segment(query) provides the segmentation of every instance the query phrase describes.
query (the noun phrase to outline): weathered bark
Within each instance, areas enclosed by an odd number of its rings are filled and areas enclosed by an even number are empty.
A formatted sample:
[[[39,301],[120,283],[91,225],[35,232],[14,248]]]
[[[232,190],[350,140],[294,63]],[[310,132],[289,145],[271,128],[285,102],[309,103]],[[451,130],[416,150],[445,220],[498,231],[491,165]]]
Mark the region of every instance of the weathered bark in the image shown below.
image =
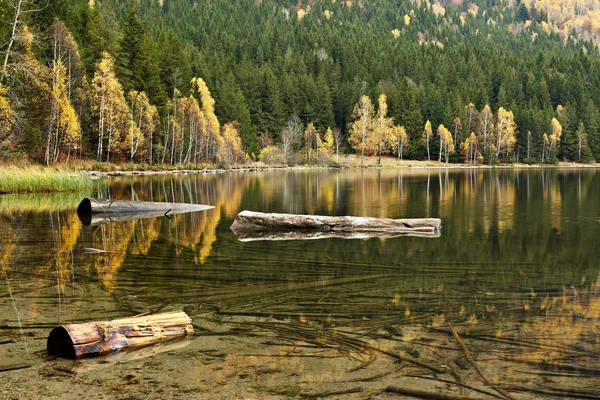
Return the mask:
[[[116,319],[111,321],[101,321],[79,324],[71,324],[55,327],[50,333],[47,343],[47,350],[56,356],[73,359],[107,354],[124,349],[129,349],[143,347],[177,338],[181,338],[193,335],[192,319],[183,311]]]
[[[422,219],[394,219],[344,216],[340,217],[285,214],[279,214],[273,213],[269,214],[247,211],[242,211],[231,226],[231,230],[242,240],[258,240],[259,238],[268,240],[303,239],[336,237],[345,238],[390,237],[405,235],[415,235],[437,237],[441,228],[441,220],[432,218]]]

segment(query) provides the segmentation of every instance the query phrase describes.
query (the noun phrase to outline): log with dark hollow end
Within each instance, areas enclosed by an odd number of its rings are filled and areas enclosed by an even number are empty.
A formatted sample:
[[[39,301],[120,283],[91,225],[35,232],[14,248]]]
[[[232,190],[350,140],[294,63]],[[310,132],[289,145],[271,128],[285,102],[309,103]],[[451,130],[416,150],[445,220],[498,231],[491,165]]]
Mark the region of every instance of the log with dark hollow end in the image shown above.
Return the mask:
[[[340,217],[252,212],[253,211],[241,211],[230,228],[238,238],[243,241],[258,240],[281,240],[304,239],[333,238],[357,238],[380,237],[387,238],[401,236],[439,237],[441,228],[441,220],[436,218],[414,219],[395,219],[345,216]]]
[[[147,218],[151,218],[175,214],[209,210],[214,208],[214,206],[206,205],[182,203],[148,202],[98,199],[86,198],[82,200],[77,209],[77,214],[84,225],[97,225],[109,222],[122,222],[136,219]]]
[[[50,332],[47,343],[47,349],[49,353],[60,357],[73,359],[107,354],[124,349],[129,349],[143,347],[179,338],[193,336],[193,328],[191,318],[183,311],[173,312],[104,321],[99,321],[80,324],[68,324],[56,327]]]

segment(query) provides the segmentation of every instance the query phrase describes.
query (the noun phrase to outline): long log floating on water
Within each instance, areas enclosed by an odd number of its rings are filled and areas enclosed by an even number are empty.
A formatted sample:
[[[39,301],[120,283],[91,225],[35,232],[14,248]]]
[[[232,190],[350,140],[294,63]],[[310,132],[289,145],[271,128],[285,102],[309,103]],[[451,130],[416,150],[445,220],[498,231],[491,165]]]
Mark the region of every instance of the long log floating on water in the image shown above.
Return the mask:
[[[395,219],[364,217],[340,216],[322,216],[255,212],[249,211],[241,211],[230,228],[240,240],[288,240],[297,239],[340,238],[353,238],[411,236],[439,237],[441,228],[441,220],[436,218],[414,219]]]
[[[97,225],[109,222],[122,222],[136,219],[160,217],[161,216],[169,216],[173,214],[202,211],[213,209],[215,206],[197,204],[156,202],[130,201],[84,198],[79,205],[77,209],[78,216],[85,225]]]
[[[68,324],[56,327],[50,332],[47,343],[47,352],[60,357],[74,359],[109,354],[124,349],[130,349],[144,347],[174,339],[188,337],[193,335],[192,319],[183,311],[173,312],[104,321],[99,321],[80,324]]]

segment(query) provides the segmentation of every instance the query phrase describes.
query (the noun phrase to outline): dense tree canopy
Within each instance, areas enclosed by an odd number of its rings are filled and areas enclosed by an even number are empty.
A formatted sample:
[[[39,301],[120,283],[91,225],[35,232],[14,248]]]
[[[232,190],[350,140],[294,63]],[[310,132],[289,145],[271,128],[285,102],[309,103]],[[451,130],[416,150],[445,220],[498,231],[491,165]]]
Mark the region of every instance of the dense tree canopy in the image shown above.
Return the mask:
[[[191,1],[187,0],[63,0],[34,13],[35,1],[11,0],[1,4],[0,15],[12,24],[1,28],[3,69],[0,92],[3,99],[0,145],[4,149],[26,151],[42,160],[49,146],[58,156],[80,147],[80,155],[105,160],[114,149],[117,159],[137,158],[150,162],[166,162],[238,160],[236,140],[227,140],[226,151],[220,148],[235,130],[246,153],[257,157],[262,147],[260,137],[270,137],[286,156],[303,145],[291,132],[287,124],[295,115],[301,132],[310,124],[321,142],[329,128],[350,140],[341,144],[370,153],[403,153],[410,158],[493,163],[512,161],[539,162],[600,159],[600,60],[593,9],[576,10],[572,21],[558,16],[552,1],[547,11],[535,0],[510,4],[480,1],[447,2],[374,0],[352,1],[298,0]],[[128,108],[113,115],[100,108],[94,74],[106,59],[105,54],[112,56],[114,75]],[[380,114],[379,128],[364,125],[365,133],[376,130],[375,148],[365,141],[356,139],[356,104],[363,103],[365,95],[376,108],[384,106],[396,129]],[[109,126],[108,138],[105,124],[136,107],[130,90],[146,95],[149,106],[156,106],[155,127],[142,129],[131,117],[119,117],[123,126]],[[80,127],[74,122],[68,126],[82,131],[69,142],[45,133],[65,97],[71,104]],[[73,45],[53,68],[51,24],[64,21],[64,38],[73,38]],[[452,141],[432,131],[423,139],[425,122],[431,127],[446,126]],[[50,78],[52,69],[67,76],[65,85]],[[31,31],[41,45],[31,47],[25,33]],[[118,132],[119,146],[111,148],[112,133]],[[68,95],[51,94],[63,85]],[[24,111],[39,103],[39,114]],[[142,142],[134,135],[139,131],[147,135]],[[560,135],[552,129],[560,123]],[[378,105],[382,94],[386,105]]]

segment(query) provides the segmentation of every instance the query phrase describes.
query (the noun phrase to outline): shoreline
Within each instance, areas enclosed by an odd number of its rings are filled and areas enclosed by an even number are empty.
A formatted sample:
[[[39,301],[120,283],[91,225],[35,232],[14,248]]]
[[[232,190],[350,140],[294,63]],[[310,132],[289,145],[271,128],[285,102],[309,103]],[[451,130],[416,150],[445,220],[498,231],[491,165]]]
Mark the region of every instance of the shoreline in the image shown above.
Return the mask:
[[[264,165],[254,166],[222,168],[184,169],[142,170],[114,170],[110,171],[90,170],[80,170],[79,173],[90,176],[92,178],[130,176],[176,175],[180,174],[184,175],[191,174],[213,174],[239,172],[291,171],[300,170],[317,170],[321,169],[334,170],[344,170],[349,169],[358,170],[362,169],[411,170],[461,170],[470,169],[474,170],[513,169],[596,169],[600,168],[600,164],[583,164],[567,162],[562,162],[556,165],[526,164],[488,165],[452,164],[431,165],[426,162],[416,161],[410,161],[410,164],[394,165],[367,165],[363,166],[351,165],[343,165],[335,166],[331,165],[317,166],[268,166]]]

